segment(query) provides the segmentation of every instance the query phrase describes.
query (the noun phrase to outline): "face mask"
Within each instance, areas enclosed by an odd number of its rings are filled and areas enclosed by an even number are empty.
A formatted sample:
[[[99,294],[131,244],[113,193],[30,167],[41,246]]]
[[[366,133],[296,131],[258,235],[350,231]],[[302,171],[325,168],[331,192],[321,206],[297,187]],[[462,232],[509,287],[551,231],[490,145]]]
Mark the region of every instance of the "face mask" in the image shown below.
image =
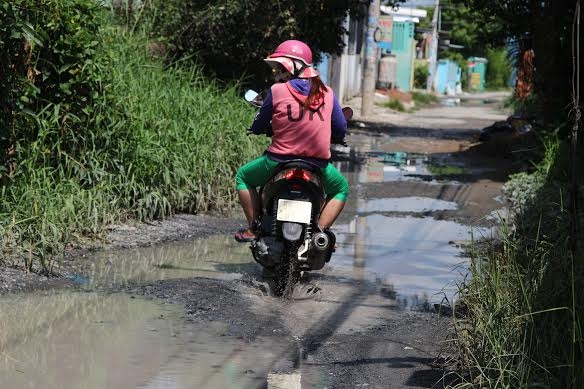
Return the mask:
[[[284,70],[279,66],[276,67],[272,69],[272,74],[275,81],[279,83],[281,82],[285,82],[289,81],[292,77],[292,74]]]

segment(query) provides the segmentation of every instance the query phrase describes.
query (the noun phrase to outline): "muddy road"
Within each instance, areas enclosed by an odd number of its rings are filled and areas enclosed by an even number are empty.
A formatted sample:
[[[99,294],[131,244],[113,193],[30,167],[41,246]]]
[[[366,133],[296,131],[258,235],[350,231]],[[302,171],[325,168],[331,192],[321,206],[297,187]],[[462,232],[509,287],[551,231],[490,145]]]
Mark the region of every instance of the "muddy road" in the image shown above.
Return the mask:
[[[448,348],[452,330],[447,307],[457,301],[457,285],[464,281],[469,260],[462,255],[472,238],[490,237],[499,218],[506,215],[499,191],[510,167],[508,162],[484,148],[472,147],[480,129],[506,117],[497,104],[476,102],[460,106],[435,106],[407,114],[390,113],[379,107],[373,118],[355,118],[347,148],[335,149],[335,164],[349,177],[352,189],[351,199],[335,226],[339,248],[323,271],[305,276],[289,302],[273,297],[258,265],[254,263],[247,245],[235,242],[230,234],[244,222],[238,209],[231,218],[185,215],[148,225],[112,226],[108,248],[77,252],[61,264],[62,278],[50,280],[18,274],[16,269],[0,270],[0,286],[11,292],[0,293],[0,388],[419,388],[440,387],[441,367],[454,350]],[[358,101],[351,106],[358,112]]]

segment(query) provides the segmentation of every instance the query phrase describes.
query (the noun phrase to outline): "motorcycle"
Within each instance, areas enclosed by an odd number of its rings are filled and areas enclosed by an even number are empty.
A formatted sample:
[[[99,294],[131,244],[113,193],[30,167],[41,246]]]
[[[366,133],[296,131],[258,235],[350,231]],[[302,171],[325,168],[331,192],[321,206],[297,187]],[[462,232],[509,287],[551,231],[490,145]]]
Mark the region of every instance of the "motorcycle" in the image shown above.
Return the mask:
[[[261,212],[254,224],[256,239],[249,244],[254,260],[260,264],[272,282],[272,291],[277,296],[290,297],[303,272],[321,270],[330,260],[335,249],[336,239],[335,235],[330,229],[322,230],[317,223],[321,211],[327,200],[319,167],[301,159],[296,159],[278,164],[269,180],[260,187],[258,192],[261,205]],[[246,91],[245,100],[256,107],[262,106],[262,98],[256,91]],[[346,120],[352,119],[353,111],[349,106],[342,109]],[[339,144],[347,146],[344,139],[331,139],[331,144]],[[269,128],[265,135],[270,136]]]

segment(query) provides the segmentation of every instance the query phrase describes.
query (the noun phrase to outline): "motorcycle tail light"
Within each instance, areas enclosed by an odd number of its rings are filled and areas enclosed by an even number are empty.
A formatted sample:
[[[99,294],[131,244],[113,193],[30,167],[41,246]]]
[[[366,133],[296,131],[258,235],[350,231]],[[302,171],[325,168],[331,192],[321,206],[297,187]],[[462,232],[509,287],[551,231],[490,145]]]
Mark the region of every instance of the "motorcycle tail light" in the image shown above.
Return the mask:
[[[300,180],[305,181],[307,182],[312,180],[312,174],[309,172],[305,170],[301,169],[291,169],[284,172],[283,173],[282,178],[286,180]]]

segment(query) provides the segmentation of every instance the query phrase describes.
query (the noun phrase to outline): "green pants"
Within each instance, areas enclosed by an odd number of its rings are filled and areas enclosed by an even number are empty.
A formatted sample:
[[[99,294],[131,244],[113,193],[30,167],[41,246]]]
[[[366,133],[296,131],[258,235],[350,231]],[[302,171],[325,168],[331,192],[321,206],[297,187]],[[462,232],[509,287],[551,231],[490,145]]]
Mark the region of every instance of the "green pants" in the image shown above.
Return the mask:
[[[274,161],[264,154],[258,158],[251,161],[239,168],[236,174],[236,190],[245,190],[254,189],[264,184],[271,176],[274,169],[279,163]],[[347,179],[329,162],[326,167],[320,169],[324,179],[323,185],[327,197],[346,202],[349,192],[349,185]]]

